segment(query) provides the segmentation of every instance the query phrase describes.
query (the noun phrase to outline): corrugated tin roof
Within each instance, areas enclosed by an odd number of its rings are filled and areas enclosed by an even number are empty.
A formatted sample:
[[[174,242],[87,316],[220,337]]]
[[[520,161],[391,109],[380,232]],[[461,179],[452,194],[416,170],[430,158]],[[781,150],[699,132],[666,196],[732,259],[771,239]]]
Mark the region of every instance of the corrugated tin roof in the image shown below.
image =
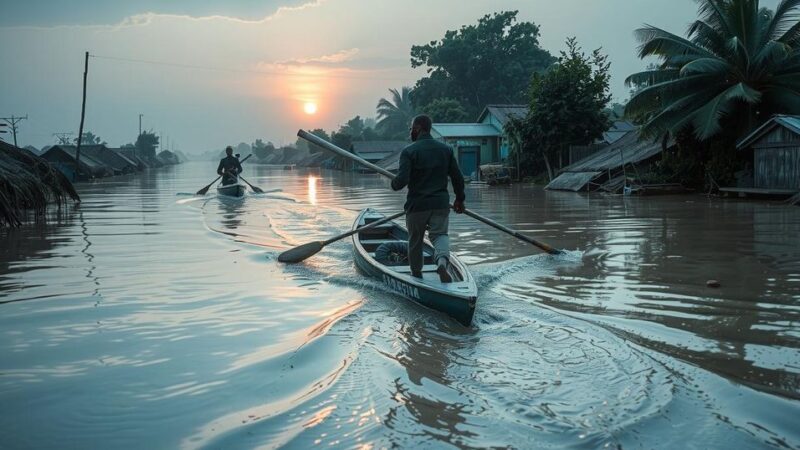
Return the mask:
[[[81,157],[80,162],[93,170],[103,170],[109,167],[105,164],[95,159],[88,155],[82,154]],[[67,154],[69,156],[74,160],[76,157],[76,147],[68,145],[55,145],[42,155],[44,158],[50,151],[60,151]],[[83,151],[84,146],[81,147]]]
[[[545,189],[554,190],[567,190],[576,192],[582,190],[585,185],[602,174],[602,172],[566,172],[558,176],[547,185]]]
[[[552,181],[546,188],[564,190],[579,191],[590,181],[604,172],[619,170],[623,165],[639,163],[657,155],[662,151],[662,141],[654,141],[649,139],[639,140],[639,131],[631,131],[617,141],[589,156],[563,169],[561,174]],[[674,145],[670,142],[668,146]]]
[[[490,124],[472,123],[438,123],[433,124],[432,131],[441,136],[446,138],[467,137],[497,137],[501,136],[501,132],[497,128]]]
[[[775,115],[750,134],[741,140],[737,145],[737,149],[741,150],[750,146],[766,134],[770,132],[773,128],[779,125],[783,126],[796,134],[800,135],[800,116],[782,115]]]
[[[352,150],[357,153],[363,154],[368,153],[385,153],[398,152],[410,144],[410,142],[404,141],[396,141],[354,141],[352,144]]]
[[[487,105],[478,118],[477,122],[482,122],[486,115],[490,113],[504,126],[512,118],[522,118],[526,116],[529,110],[529,105],[510,104],[508,105],[497,104],[492,105]]]
[[[573,172],[604,171],[620,167],[625,164],[637,163],[656,155],[662,151],[662,146],[661,141],[654,141],[649,139],[639,140],[639,131],[634,131],[628,133],[620,139],[607,147],[563,169],[563,172]]]
[[[635,125],[630,122],[626,121],[614,121],[611,126],[607,131],[603,133],[603,141],[609,144],[613,143],[620,139],[628,133],[637,129]]]

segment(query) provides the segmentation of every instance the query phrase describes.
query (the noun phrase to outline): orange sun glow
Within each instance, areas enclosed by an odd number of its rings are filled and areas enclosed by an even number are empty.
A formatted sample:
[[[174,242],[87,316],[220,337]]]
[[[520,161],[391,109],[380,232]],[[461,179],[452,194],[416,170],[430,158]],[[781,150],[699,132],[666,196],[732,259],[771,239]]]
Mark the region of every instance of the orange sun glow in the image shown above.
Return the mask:
[[[303,109],[306,114],[311,115],[315,114],[317,111],[317,104],[313,102],[307,102],[303,105]]]

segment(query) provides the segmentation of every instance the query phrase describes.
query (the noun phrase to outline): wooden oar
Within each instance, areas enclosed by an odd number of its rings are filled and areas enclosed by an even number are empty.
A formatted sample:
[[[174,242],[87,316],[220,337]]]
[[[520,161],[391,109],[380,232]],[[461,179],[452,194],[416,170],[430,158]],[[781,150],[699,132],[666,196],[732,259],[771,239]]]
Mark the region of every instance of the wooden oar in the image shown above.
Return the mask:
[[[296,135],[314,144],[345,158],[349,159],[389,178],[394,179],[395,175],[387,170],[365,160],[356,155],[345,150],[317,136],[300,129]],[[469,216],[499,230],[535,246],[550,254],[558,254],[563,253],[563,251],[524,235],[518,232],[469,210],[465,209],[463,213]]]
[[[295,263],[300,262],[314,255],[320,251],[326,246],[347,237],[365,230],[371,229],[403,216],[406,212],[401,212],[340,235],[324,241],[318,241],[310,242],[286,251],[280,254],[278,258],[278,262],[291,263]]]
[[[264,191],[260,188],[251,184],[250,182],[245,179],[240,175],[239,178],[240,179],[246,183],[253,191],[260,194],[264,193]]]
[[[223,175],[221,175],[216,178],[209,184],[197,192],[196,195],[205,195],[211,186],[219,180],[222,176]],[[251,154],[246,157],[240,161],[240,163],[245,161],[253,155]]]

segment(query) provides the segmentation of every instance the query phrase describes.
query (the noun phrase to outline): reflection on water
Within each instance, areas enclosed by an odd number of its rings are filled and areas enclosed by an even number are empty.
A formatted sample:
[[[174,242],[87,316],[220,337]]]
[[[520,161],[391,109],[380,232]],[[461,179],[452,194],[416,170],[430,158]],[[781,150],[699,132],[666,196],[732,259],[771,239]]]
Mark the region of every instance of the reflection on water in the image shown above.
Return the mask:
[[[318,178],[312,175],[308,175],[308,193],[307,197],[309,204],[313,205],[317,205],[317,184]]]
[[[470,264],[481,289],[474,327],[466,328],[396,297],[354,270],[348,239],[334,244],[299,266],[279,266],[275,257],[288,247],[346,232],[360,207],[370,206],[390,214],[401,209],[404,199],[381,177],[354,173],[286,171],[246,165],[249,179],[266,190],[281,188],[281,195],[246,195],[243,199],[178,197],[176,192],[193,192],[207,183],[214,163],[195,163],[81,185],[82,204],[49,222],[0,233],[0,448],[140,448],[373,447],[429,448],[450,447],[721,448],[800,447],[796,421],[800,391],[800,209],[777,204],[712,200],[701,197],[636,198],[551,192],[528,186],[493,188],[473,184],[466,189],[469,207],[569,252],[553,258],[460,215],[451,221],[453,248]],[[719,279],[721,289],[706,287],[708,279]]]

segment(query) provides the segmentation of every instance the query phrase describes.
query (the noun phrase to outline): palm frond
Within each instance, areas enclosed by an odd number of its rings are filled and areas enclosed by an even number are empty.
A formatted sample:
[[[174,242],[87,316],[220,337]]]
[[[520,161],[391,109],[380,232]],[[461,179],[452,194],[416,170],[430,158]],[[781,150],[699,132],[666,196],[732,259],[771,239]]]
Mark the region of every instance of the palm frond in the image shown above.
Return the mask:
[[[731,112],[734,102],[739,100],[752,104],[757,103],[761,98],[761,93],[742,83],[732,86],[721,93],[703,107],[696,111],[692,120],[698,138],[702,140],[708,139],[721,131],[720,119]]]
[[[766,38],[772,40],[780,40],[783,35],[793,27],[797,25],[800,20],[800,0],[782,0],[777,6],[766,30]]]
[[[732,70],[731,64],[724,60],[719,58],[698,58],[684,65],[680,71],[680,76],[685,76],[698,74],[719,75],[724,75],[728,73]]]
[[[635,35],[641,44],[639,48],[639,57],[644,58],[650,56],[656,56],[663,57],[678,54],[692,54],[705,57],[714,57],[711,53],[694,43],[686,39],[653,26],[646,25],[646,26],[635,31]]]

